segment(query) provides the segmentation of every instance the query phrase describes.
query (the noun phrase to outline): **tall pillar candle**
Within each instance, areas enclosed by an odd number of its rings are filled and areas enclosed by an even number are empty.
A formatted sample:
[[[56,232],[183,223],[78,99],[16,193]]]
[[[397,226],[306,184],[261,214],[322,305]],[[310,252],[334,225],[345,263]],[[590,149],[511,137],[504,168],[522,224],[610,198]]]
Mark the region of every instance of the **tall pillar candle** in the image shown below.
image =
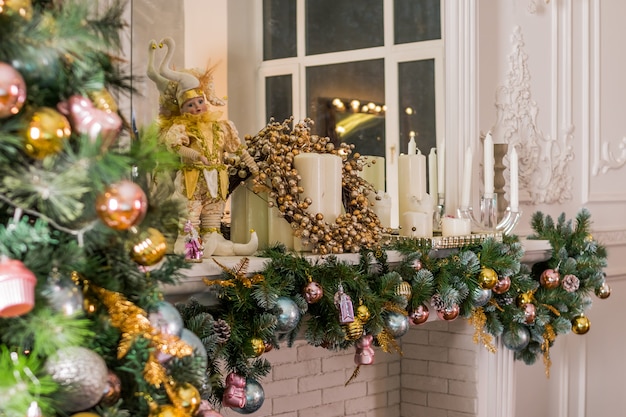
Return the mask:
[[[438,194],[443,196],[445,193],[445,139],[437,150],[437,158],[438,180]],[[432,197],[436,199],[434,195]]]
[[[404,212],[413,211],[411,208],[415,201],[420,201],[426,192],[426,163],[425,156],[419,152],[413,155],[400,155],[398,162],[399,215],[401,219]]]
[[[438,173],[436,148],[431,148],[430,152],[428,156],[428,180],[429,185],[428,188],[428,192],[433,198],[433,199],[437,205],[438,184]]]
[[[510,152],[510,200],[509,204],[511,211],[516,212],[519,210],[519,182],[518,173],[519,169],[518,167],[519,163],[518,159],[518,155],[515,147],[513,146]]]
[[[485,196],[489,197],[493,195],[494,191],[494,178],[495,172],[494,145],[492,135],[490,131],[486,135],[484,142],[484,158],[483,162],[484,174],[484,192]]]
[[[469,145],[464,156],[464,166],[462,182],[461,197],[461,201],[460,208],[470,208],[470,199],[471,187],[472,173],[473,155],[473,151]]]
[[[363,169],[360,173],[361,178],[365,179],[368,182],[373,185],[375,190],[378,191],[380,190],[385,191],[385,158],[378,156],[364,156],[363,158],[365,162]]]
[[[304,191],[301,195],[301,199],[310,198],[312,202],[307,209],[309,213],[315,214],[320,213],[323,215],[326,222],[330,223],[334,222],[341,213],[342,207],[342,162],[339,156],[330,154],[302,153],[294,157],[294,166],[298,172],[301,178],[300,185]]]
[[[258,248],[265,249],[268,244],[268,226],[267,193],[262,193],[258,194],[254,193],[247,182],[239,185],[233,192],[230,197],[231,209],[231,218],[230,235],[231,241],[238,243],[246,243],[250,238],[250,229],[256,230],[259,243]]]
[[[278,243],[283,244],[287,250],[294,250],[294,243],[293,230],[288,221],[284,219],[276,207],[272,207],[270,208],[266,208],[268,223],[268,245],[272,246]]]

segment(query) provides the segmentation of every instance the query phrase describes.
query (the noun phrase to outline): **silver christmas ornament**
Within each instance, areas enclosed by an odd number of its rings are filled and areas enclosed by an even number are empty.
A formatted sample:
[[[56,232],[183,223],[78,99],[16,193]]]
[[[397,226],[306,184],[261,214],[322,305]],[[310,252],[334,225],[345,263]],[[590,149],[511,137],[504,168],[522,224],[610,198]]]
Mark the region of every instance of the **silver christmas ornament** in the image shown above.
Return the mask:
[[[472,302],[475,307],[483,307],[488,303],[492,296],[492,289],[484,289],[477,287],[472,293]]]
[[[159,330],[162,334],[180,336],[184,327],[183,319],[174,305],[166,301],[162,301],[157,304],[155,308],[151,309],[148,316],[152,327]]]
[[[50,273],[45,287],[42,293],[47,300],[51,307],[67,316],[73,315],[79,312],[83,313],[83,302],[84,300],[82,292],[74,282],[69,278],[64,279],[58,271],[55,270]]]
[[[530,340],[530,334],[529,330],[525,327],[519,327],[514,331],[505,331],[502,336],[502,340],[504,345],[509,349],[515,351],[520,351],[524,349],[529,344]]]
[[[59,403],[65,412],[75,412],[90,408],[99,403],[107,389],[108,379],[108,371],[105,361],[95,351],[79,346],[71,346],[59,350],[46,360],[45,370],[61,388],[60,399]]]
[[[300,311],[296,303],[288,297],[278,297],[276,305],[278,311],[277,318],[276,331],[281,334],[287,333],[293,330],[298,325],[301,315]]]
[[[248,378],[246,381],[245,391],[246,401],[245,406],[241,408],[233,408],[231,409],[241,414],[250,414],[255,412],[259,410],[263,404],[265,397],[264,391],[262,386],[256,380]]]
[[[184,328],[182,331],[180,338],[185,342],[190,345],[194,352],[194,356],[198,356],[202,358],[202,363],[204,369],[208,366],[208,358],[206,349],[200,338],[193,332],[191,330]]]
[[[405,335],[409,328],[409,319],[406,315],[396,312],[388,312],[385,318],[385,326],[391,335],[395,338],[399,338]]]

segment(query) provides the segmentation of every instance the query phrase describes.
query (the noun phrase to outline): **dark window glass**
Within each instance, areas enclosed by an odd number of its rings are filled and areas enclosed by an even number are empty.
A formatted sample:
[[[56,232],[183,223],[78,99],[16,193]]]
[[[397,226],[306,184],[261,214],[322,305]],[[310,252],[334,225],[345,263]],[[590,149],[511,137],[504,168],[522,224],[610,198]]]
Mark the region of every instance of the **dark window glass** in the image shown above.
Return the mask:
[[[377,59],[339,64],[310,67],[306,71],[308,114],[315,122],[313,132],[321,136],[327,136],[336,144],[341,142],[355,144],[355,150],[364,155],[385,156],[385,116],[384,63],[383,59]]]
[[[411,131],[415,132],[417,147],[423,154],[428,155],[432,147],[436,147],[435,78],[434,59],[423,60],[400,63],[398,69],[399,81],[399,100],[400,152],[406,154]]]
[[[290,117],[293,113],[292,80],[292,75],[281,75],[277,76],[267,77],[265,82],[266,88],[266,121],[268,122],[273,117],[278,123]]]
[[[297,36],[296,25],[296,0],[263,0],[263,59],[268,60],[291,57],[297,56],[297,44],[296,40]]]
[[[306,54],[309,55],[359,49],[384,45],[383,14],[383,0],[306,0]]]
[[[437,39],[441,39],[441,29],[440,0],[394,0],[394,40],[395,44],[399,44]]]

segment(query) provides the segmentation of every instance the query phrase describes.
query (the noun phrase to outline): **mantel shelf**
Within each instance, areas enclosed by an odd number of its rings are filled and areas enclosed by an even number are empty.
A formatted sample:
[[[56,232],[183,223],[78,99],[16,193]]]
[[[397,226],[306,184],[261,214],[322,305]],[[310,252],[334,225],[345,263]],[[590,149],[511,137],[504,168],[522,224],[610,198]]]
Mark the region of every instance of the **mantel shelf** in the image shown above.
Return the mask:
[[[184,271],[186,277],[177,285],[163,285],[163,291],[167,298],[173,302],[183,301],[192,296],[204,304],[211,305],[218,302],[215,289],[205,284],[203,278],[218,278],[222,272],[221,267],[211,259],[207,259],[200,263],[194,264],[191,268]],[[530,240],[524,239],[522,243],[525,252],[522,262],[532,264],[546,260],[551,256],[551,247],[548,241],[542,240]],[[250,263],[247,270],[251,272],[262,270],[268,258],[249,256]],[[239,263],[243,257],[239,256],[224,256],[218,258],[220,263],[226,267],[233,267]],[[341,261],[348,263],[357,263],[359,259],[359,253],[334,255]],[[387,259],[390,264],[399,263],[403,256],[396,251],[387,251]],[[312,262],[323,261],[324,255],[309,254],[304,256]]]

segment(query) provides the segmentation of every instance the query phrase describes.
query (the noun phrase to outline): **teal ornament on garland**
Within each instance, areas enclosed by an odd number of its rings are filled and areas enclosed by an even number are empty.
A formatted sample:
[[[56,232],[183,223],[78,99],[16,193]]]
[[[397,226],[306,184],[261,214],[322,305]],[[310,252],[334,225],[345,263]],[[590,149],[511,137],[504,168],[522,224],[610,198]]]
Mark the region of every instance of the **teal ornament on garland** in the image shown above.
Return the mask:
[[[505,331],[502,335],[502,341],[505,346],[509,349],[515,351],[520,351],[527,347],[530,341],[530,331],[524,326],[519,326],[513,330],[509,330]]]
[[[265,396],[263,388],[259,382],[253,379],[249,378],[246,381],[246,385],[244,390],[246,399],[244,407],[240,408],[231,408],[235,411],[241,414],[252,414],[260,409],[264,402]]]
[[[294,329],[295,329],[299,322],[301,317],[300,311],[296,303],[291,299],[287,297],[279,297],[276,303],[277,313],[276,332],[280,334],[288,333]]]
[[[385,316],[385,326],[391,335],[395,338],[399,338],[405,335],[409,328],[409,318],[404,314],[393,311],[389,311]]]

